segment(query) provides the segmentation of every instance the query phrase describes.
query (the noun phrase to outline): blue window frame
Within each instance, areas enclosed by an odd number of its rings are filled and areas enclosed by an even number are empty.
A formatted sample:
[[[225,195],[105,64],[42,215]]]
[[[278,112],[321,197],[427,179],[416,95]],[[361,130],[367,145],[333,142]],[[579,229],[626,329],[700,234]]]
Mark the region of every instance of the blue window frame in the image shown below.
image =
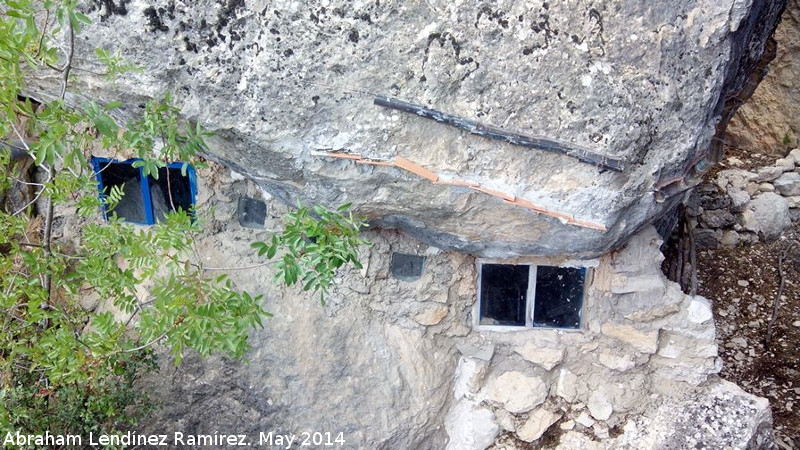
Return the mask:
[[[91,161],[98,183],[100,199],[104,201],[104,191],[114,186],[123,186],[124,197],[114,210],[118,216],[131,223],[146,225],[152,225],[161,220],[167,212],[179,209],[194,214],[196,194],[196,174],[192,165],[187,165],[185,177],[181,173],[184,163],[174,162],[159,170],[159,177],[145,176],[141,168],[133,168],[133,163],[140,160],[135,158],[122,161],[108,158],[92,157]],[[103,201],[103,215],[108,220],[108,213]]]

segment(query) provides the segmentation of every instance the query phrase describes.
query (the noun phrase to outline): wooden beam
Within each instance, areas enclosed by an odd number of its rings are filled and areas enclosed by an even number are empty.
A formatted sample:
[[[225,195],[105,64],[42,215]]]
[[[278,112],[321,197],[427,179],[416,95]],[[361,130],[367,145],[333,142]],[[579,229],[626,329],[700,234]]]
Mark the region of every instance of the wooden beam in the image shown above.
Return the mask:
[[[473,134],[491,139],[502,140],[514,145],[559,153],[602,168],[620,172],[625,171],[625,163],[624,159],[595,152],[591,149],[576,144],[543,137],[527,135],[508,131],[492,125],[484,124],[468,119],[397,99],[384,96],[376,96],[373,104],[380,106],[412,114],[458,128]]]

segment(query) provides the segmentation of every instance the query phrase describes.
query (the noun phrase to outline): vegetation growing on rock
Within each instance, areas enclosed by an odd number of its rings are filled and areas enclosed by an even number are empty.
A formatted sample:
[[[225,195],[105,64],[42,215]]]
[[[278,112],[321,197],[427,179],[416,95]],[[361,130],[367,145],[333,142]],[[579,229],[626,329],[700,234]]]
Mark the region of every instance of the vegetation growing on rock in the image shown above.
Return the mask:
[[[196,211],[173,208],[160,223],[148,228],[131,226],[113,212],[123,193],[119,187],[108,189],[99,198],[96,176],[87,160],[94,151],[139,157],[132,166],[157,179],[162,168],[175,161],[200,167],[206,132],[196,124],[184,123],[170,97],[148,102],[141,117],[120,128],[111,115],[118,104],[77,103],[68,99],[76,36],[90,19],[76,10],[76,1],[8,1],[0,9],[0,135],[12,143],[0,145],[0,200],[0,432],[68,434],[113,433],[133,425],[150,404],[146,394],[134,391],[134,382],[154,367],[154,346],[164,344],[178,365],[188,350],[203,355],[219,352],[241,358],[248,349],[248,332],[270,316],[261,306],[261,296],[238,290],[224,273],[207,271],[192,245],[204,222]],[[346,240],[337,242],[327,254],[326,239],[315,242],[319,256],[305,271],[304,282],[314,279],[313,272],[324,267],[324,276],[312,287],[323,292],[330,288],[331,272],[346,262],[358,263],[355,247],[364,242],[356,237],[362,221],[342,214],[349,208],[344,207],[335,212],[322,211],[318,220],[307,216],[295,231],[326,230],[324,237],[347,232]],[[41,104],[25,97],[27,75],[34,72],[60,78],[60,95]],[[72,208],[84,221],[77,240],[58,240],[52,235],[55,208]],[[118,57],[101,50],[96,54],[110,77],[132,68]]]

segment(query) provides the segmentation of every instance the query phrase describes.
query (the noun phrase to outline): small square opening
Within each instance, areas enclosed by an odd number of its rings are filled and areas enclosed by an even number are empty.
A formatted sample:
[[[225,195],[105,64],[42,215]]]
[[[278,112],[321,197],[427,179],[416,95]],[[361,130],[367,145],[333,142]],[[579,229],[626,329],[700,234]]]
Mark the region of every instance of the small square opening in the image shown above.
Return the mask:
[[[397,253],[392,254],[391,272],[394,278],[404,281],[415,281],[422,277],[425,261],[425,257],[416,255]]]
[[[239,198],[238,203],[237,214],[240,225],[247,228],[264,229],[265,227],[267,211],[267,206],[265,202],[257,199],[243,196]]]

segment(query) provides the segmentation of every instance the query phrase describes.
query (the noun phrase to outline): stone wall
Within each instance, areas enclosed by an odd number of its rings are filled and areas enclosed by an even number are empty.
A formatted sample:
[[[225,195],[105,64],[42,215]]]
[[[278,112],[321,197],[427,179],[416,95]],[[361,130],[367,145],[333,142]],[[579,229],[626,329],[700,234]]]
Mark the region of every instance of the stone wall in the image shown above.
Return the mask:
[[[454,391],[455,404],[451,409],[446,423],[455,438],[450,448],[479,448],[486,435],[503,430],[524,441],[536,441],[551,427],[550,433],[587,433],[602,441],[610,439],[610,429],[620,430],[660,405],[680,401],[697,394],[720,369],[711,310],[707,301],[701,297],[692,298],[682,293],[676,284],[666,281],[658,265],[663,258],[659,252],[660,239],[654,229],[650,228],[637,235],[622,249],[600,259],[586,297],[583,328],[574,331],[539,329],[501,333],[473,331],[465,338],[471,345],[461,350]],[[493,417],[497,427],[487,427],[484,417]],[[552,264],[558,261],[538,261]]]
[[[778,238],[784,230],[800,219],[800,203],[800,149],[794,149],[786,157],[776,160],[774,165],[762,167],[751,171],[736,168],[719,171],[713,182],[701,185],[691,196],[687,205],[687,213],[692,219],[691,225],[694,229],[694,238],[698,248],[714,248],[720,245],[734,247],[740,244],[752,243],[760,241],[772,241]]]
[[[222,358],[201,359],[191,355],[176,369],[165,357],[161,373],[148,378],[143,388],[154,389],[161,405],[141,426],[141,432],[215,433],[233,429],[240,433],[318,431],[343,432],[348,448],[421,449],[517,448],[515,442],[556,439],[566,448],[583,448],[590,444],[612,449],[622,442],[635,447],[669,443],[671,434],[678,433],[713,447],[742,446],[750,440],[769,439],[769,411],[765,403],[716,379],[720,366],[711,311],[705,298],[686,296],[660,273],[660,239],[652,227],[644,229],[619,250],[587,263],[592,268],[580,330],[533,329],[504,332],[478,330],[473,325],[473,310],[477,297],[476,257],[431,247],[397,231],[376,229],[364,233],[373,245],[363,250],[363,270],[343,270],[325,308],[302,292],[274,284],[270,266],[245,270],[233,269],[259,263],[248,243],[268,237],[269,231],[242,228],[236,219],[239,196],[264,197],[270,206],[267,228],[279,228],[284,207],[243,177],[212,164],[211,168],[198,170],[198,210],[210,217],[196,248],[207,266],[227,269],[238,287],[265,296],[265,308],[276,316],[251,335],[253,348],[243,363]],[[390,267],[393,252],[426,256],[423,275],[414,282],[393,278]],[[675,410],[693,410],[732,430],[725,434],[714,434]],[[56,234],[71,235],[78,225],[71,211],[58,211]],[[507,260],[518,263],[562,264],[567,259],[550,257]]]

